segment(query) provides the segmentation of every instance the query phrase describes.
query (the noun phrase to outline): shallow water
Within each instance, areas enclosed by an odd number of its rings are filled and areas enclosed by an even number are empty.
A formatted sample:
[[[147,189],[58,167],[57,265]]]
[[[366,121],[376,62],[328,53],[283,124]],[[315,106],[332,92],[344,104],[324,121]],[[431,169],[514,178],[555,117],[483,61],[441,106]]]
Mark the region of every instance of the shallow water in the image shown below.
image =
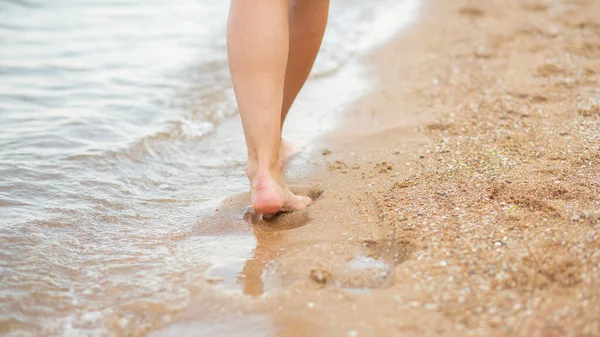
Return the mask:
[[[198,293],[208,289],[204,278],[224,278],[217,288],[240,294],[236,279],[257,242],[247,228],[231,235],[197,235],[214,223],[206,220],[223,197],[246,190],[244,171],[245,151],[227,69],[224,31],[228,5],[224,0],[119,0],[86,1],[0,0],[0,332],[15,335],[76,335],[139,334],[166,323]],[[390,6],[398,7],[404,1],[382,0],[375,1],[333,0],[330,27],[312,79],[290,117],[286,132],[292,140],[310,145],[313,138],[334,127],[342,106],[369,89],[359,66],[350,64],[353,56],[373,46],[405,17],[390,17]],[[231,220],[239,228],[246,226],[241,213]]]

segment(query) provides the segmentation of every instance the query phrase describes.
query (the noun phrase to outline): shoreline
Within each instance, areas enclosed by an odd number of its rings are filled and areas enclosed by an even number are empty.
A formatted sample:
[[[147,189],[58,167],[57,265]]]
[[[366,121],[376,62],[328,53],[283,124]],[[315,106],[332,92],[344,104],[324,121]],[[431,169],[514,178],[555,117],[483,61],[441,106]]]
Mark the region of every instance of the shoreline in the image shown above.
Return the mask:
[[[236,326],[236,332],[286,336],[325,335],[361,336],[430,335],[595,335],[600,333],[596,317],[600,316],[600,251],[598,231],[600,224],[600,90],[600,22],[590,14],[600,10],[600,4],[588,1],[552,3],[516,0],[507,9],[503,1],[492,0],[483,4],[464,0],[451,3],[435,0],[423,4],[419,19],[364,59],[379,79],[378,88],[346,110],[341,128],[321,138],[325,149],[313,149],[308,155],[313,176],[296,175],[291,184],[310,184],[313,192],[324,189],[323,195],[307,211],[283,216],[273,223],[254,223],[251,230],[257,241],[252,260],[247,261],[239,281],[246,296],[238,297],[206,292],[175,319],[175,324],[155,332],[158,337],[211,327],[197,318]],[[292,172],[301,172],[293,163]]]

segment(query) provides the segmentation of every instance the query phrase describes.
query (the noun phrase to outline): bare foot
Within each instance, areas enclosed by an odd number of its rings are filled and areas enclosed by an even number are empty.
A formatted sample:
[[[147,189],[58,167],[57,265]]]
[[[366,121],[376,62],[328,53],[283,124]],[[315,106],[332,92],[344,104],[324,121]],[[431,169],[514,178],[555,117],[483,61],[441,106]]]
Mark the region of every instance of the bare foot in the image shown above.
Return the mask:
[[[304,209],[313,202],[311,198],[304,196],[295,196],[287,187],[279,185],[270,175],[263,175],[256,178],[251,185],[251,192],[252,208],[256,214],[271,215],[281,212],[289,212]]]
[[[283,162],[287,159],[298,153],[298,149],[290,142],[284,139],[281,139],[279,154],[279,158],[281,162]]]

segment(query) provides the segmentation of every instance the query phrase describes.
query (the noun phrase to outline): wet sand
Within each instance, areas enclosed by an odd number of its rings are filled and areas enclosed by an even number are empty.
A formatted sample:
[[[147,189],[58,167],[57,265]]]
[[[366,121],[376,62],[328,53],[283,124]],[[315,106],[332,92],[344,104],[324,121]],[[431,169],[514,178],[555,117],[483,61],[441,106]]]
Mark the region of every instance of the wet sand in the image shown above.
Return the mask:
[[[294,183],[307,185],[318,200],[305,212],[286,215],[267,223],[240,218],[233,227],[230,220],[245,206],[244,194],[225,201],[214,215],[223,219],[214,231],[252,233],[258,242],[252,259],[246,262],[238,281],[244,295],[231,295],[221,291],[203,292],[169,325],[153,334],[161,336],[196,334],[303,336],[421,336],[425,335],[534,336],[600,336],[600,34],[600,2],[582,0],[560,1],[432,1],[424,5],[422,19],[365,60],[380,80],[378,89],[347,111],[344,128],[323,138],[324,148],[310,154],[308,163],[291,163]],[[222,279],[205,277],[201,286],[222,289]],[[309,175],[297,174],[300,164],[314,171]]]

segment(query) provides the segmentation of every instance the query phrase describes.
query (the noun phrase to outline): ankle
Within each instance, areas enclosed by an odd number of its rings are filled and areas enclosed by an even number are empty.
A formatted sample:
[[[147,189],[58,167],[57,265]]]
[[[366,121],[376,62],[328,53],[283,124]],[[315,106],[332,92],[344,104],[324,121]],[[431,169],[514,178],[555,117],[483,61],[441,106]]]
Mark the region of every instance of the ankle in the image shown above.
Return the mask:
[[[261,177],[269,177],[277,181],[281,180],[283,167],[282,163],[278,159],[276,162],[266,165],[261,163],[257,160],[250,159],[249,157],[246,168],[246,173],[248,178],[252,182]]]
[[[269,177],[274,180],[278,182],[281,180],[282,174],[282,169],[283,167],[280,161],[277,161],[277,162],[269,164],[270,165],[259,166],[256,175],[257,178],[265,177]]]

